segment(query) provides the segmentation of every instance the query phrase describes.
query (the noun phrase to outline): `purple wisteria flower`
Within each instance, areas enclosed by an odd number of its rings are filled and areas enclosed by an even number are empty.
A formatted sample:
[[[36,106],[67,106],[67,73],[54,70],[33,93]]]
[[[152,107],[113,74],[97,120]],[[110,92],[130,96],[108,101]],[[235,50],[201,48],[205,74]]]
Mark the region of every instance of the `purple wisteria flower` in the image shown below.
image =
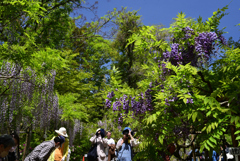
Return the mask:
[[[189,39],[193,34],[194,36],[194,30],[189,27],[186,27],[181,30],[184,32],[185,32],[185,38],[182,39]]]
[[[105,104],[107,108],[110,108],[111,106],[111,101],[107,99],[106,98],[106,103]]]
[[[121,113],[120,116],[118,120],[118,124],[121,125],[122,125],[123,121],[123,117]]]
[[[123,104],[123,110],[128,110],[129,108],[129,100],[126,98],[128,98],[125,94],[123,97],[123,102],[122,100]]]
[[[111,97],[112,99],[115,95],[113,91],[111,92],[109,92],[107,96],[107,97],[111,99]]]
[[[122,127],[120,126],[118,126],[119,131],[121,131]]]
[[[194,99],[188,98],[186,103],[190,103],[193,104],[193,100]]]
[[[120,108],[122,105],[120,101],[117,101],[113,103],[113,111],[121,110],[120,109]]]
[[[170,104],[166,102],[165,105],[170,106]]]

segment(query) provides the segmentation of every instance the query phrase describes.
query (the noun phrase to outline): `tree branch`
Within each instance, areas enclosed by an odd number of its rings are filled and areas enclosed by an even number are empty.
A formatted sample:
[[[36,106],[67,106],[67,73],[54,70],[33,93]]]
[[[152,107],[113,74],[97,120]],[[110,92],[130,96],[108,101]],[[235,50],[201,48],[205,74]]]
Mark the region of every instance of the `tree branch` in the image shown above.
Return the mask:
[[[65,1],[61,2],[50,9],[48,11],[54,10],[56,8],[66,4],[67,3],[71,2],[73,0],[69,0],[65,2],[63,2]]]
[[[198,71],[200,72],[197,72],[198,74],[201,78],[203,82],[207,83],[207,84],[209,88],[211,93],[213,92],[212,86],[211,85],[209,81],[206,81],[202,73],[203,72]]]
[[[211,94],[211,92],[204,89],[200,87],[192,86],[204,92]]]

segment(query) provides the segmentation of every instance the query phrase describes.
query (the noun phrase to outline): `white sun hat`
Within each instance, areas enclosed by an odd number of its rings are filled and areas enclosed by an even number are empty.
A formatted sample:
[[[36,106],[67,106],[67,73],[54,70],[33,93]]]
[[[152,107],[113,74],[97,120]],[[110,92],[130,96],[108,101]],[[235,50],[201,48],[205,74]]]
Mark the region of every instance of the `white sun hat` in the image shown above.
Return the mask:
[[[66,128],[62,127],[58,130],[55,130],[55,132],[62,136],[67,137],[68,137],[66,130]]]
[[[100,128],[99,127],[96,131],[96,133],[102,129]]]

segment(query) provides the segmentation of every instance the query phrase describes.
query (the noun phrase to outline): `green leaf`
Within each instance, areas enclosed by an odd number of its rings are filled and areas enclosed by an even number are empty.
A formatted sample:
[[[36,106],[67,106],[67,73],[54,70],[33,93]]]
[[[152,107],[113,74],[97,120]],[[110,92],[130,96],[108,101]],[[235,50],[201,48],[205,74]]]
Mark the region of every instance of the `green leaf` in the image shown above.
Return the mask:
[[[208,139],[207,141],[208,145],[210,145],[213,149],[214,147],[214,146]]]
[[[234,133],[236,135],[240,133],[240,130],[239,130]]]
[[[240,68],[240,67],[239,65],[236,69],[237,72]]]
[[[211,132],[211,125],[209,125],[206,131],[207,131],[207,133]]]
[[[216,144],[217,144],[217,141],[212,137],[210,137],[209,140]]]
[[[210,148],[205,142],[204,146],[209,152],[210,150]]]
[[[207,116],[211,115],[211,111],[208,111],[206,115]]]
[[[216,134],[212,136],[216,137],[214,138],[220,139],[220,135]]]
[[[192,116],[193,123],[194,121],[195,123],[196,118],[198,114],[198,112],[194,112]]]
[[[240,140],[240,136],[239,135],[236,139],[236,140]]]
[[[159,136],[159,141],[162,145],[163,144],[163,140],[162,136]]]
[[[203,126],[205,127],[201,130],[202,132],[206,130],[206,126]]]
[[[235,119],[235,124],[238,124],[239,120],[240,122],[240,117],[238,116],[236,116]]]

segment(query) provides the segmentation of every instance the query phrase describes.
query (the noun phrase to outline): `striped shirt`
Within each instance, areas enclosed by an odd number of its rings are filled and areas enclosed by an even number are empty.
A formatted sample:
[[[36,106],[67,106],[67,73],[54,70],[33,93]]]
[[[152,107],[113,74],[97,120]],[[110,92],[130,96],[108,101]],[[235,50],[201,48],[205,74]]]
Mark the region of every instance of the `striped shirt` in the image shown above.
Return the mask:
[[[51,141],[46,141],[42,143],[36,147],[34,149],[24,160],[25,161],[47,161],[47,160],[52,152],[55,150],[55,144],[54,140],[49,140]]]

